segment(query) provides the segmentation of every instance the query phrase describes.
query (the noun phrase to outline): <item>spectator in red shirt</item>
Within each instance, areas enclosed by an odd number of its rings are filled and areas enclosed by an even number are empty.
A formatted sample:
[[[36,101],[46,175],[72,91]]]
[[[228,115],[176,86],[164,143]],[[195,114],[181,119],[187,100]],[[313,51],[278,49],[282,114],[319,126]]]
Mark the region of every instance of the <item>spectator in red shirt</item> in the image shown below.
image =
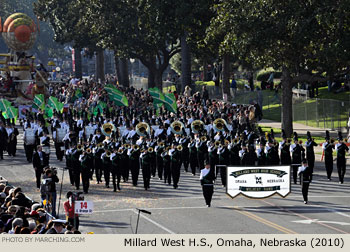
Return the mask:
[[[75,214],[74,211],[73,194],[71,191],[69,191],[66,196],[68,200],[65,202],[64,203],[64,208],[66,216],[66,219],[70,225],[72,225],[77,231],[79,227],[79,218],[78,214]]]

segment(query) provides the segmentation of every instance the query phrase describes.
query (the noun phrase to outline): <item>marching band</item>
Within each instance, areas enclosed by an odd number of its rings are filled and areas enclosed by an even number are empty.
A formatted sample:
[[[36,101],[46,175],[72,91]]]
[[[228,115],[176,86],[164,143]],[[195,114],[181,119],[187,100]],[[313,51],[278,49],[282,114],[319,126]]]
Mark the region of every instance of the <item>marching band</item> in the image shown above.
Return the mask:
[[[264,133],[260,128],[239,128],[233,127],[231,119],[218,117],[214,120],[201,120],[192,115],[183,117],[177,120],[175,116],[167,115],[157,117],[153,114],[148,118],[132,116],[132,120],[127,120],[123,110],[119,109],[119,116],[107,117],[99,115],[88,118],[85,113],[81,115],[74,110],[64,114],[55,113],[50,122],[53,142],[57,158],[60,162],[65,158],[71,184],[79,191],[81,183],[85,193],[88,193],[90,181],[95,177],[97,184],[102,183],[102,178],[107,189],[112,183],[114,192],[121,190],[121,182],[127,182],[130,174],[134,186],[138,185],[139,174],[141,170],[145,190],[149,190],[151,186],[151,178],[156,176],[166,184],[172,185],[174,189],[178,188],[182,165],[185,172],[191,172],[193,176],[204,169],[206,163],[214,173],[214,178],[220,178],[223,187],[226,187],[226,166],[283,165],[292,165],[292,180],[296,185],[301,161],[306,158],[310,173],[311,181],[315,162],[315,153],[313,148],[317,146],[309,131],[305,144],[298,140],[298,134],[294,132],[293,141],[287,137],[283,129],[281,133],[282,142],[277,143],[273,130]],[[42,148],[40,154],[45,156],[45,160],[50,160],[50,147],[51,141],[48,129],[38,115],[29,114],[23,124],[24,132],[23,136],[25,153],[28,162],[33,162],[33,154],[39,144]],[[337,151],[337,164],[339,183],[343,183],[346,165],[345,153],[350,150],[339,133],[337,144],[331,139],[327,130],[325,141],[322,146],[327,177],[330,181],[333,169],[333,148]],[[3,127],[1,135],[7,135],[8,151],[10,155],[16,155],[13,147],[17,141],[18,130],[10,123]]]

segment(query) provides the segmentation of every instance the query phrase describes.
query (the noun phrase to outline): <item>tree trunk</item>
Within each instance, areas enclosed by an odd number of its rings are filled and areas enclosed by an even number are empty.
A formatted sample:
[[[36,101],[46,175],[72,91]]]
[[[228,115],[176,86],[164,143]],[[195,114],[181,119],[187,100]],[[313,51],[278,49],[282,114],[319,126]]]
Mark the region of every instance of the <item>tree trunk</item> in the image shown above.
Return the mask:
[[[282,72],[282,99],[281,120],[282,123],[281,128],[285,130],[287,137],[288,137],[292,136],[293,132],[293,126],[292,95],[292,86],[293,88],[292,79],[289,70],[285,67],[283,67]]]
[[[120,65],[119,63],[120,68],[121,80],[121,85],[125,87],[129,87],[129,82],[128,59],[124,58],[121,58],[120,61]]]
[[[155,74],[155,86],[159,88],[162,92],[162,79],[163,71],[162,71],[158,69],[157,68],[154,74]]]
[[[202,81],[208,81],[207,77],[208,75],[208,65],[206,60],[204,60],[203,63],[203,76]]]
[[[155,87],[155,76],[154,72],[150,69],[148,67],[148,88],[152,88]]]
[[[101,80],[102,83],[105,79],[104,66],[104,51],[102,50],[98,50],[96,53],[96,81]]]
[[[80,79],[81,77],[82,79],[82,61],[81,52],[81,48],[74,48],[75,54],[74,53],[75,61],[75,77]]]
[[[119,60],[120,60],[118,56],[117,55],[117,54],[114,55],[115,61],[115,68],[117,76],[119,86],[120,85],[122,85],[121,82],[122,77],[121,76],[120,67]]]
[[[231,97],[230,92],[230,85],[229,81],[230,73],[230,56],[227,54],[226,53],[223,57],[222,68],[223,66],[222,84],[222,88],[223,94],[227,94],[227,98],[229,99]]]
[[[182,93],[187,85],[190,86],[191,86],[191,53],[190,48],[187,42],[187,33],[185,33],[181,38],[181,73],[182,71],[181,80],[181,90],[177,90]]]

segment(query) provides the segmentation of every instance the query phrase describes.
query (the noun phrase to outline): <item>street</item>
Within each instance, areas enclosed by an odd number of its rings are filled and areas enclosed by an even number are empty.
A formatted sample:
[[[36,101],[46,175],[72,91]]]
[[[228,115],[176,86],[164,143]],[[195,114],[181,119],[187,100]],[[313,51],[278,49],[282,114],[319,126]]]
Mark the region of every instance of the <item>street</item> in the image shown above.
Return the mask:
[[[247,234],[350,234],[350,181],[346,174],[344,184],[338,184],[337,172],[335,163],[331,182],[327,180],[324,164],[320,162],[320,156],[316,155],[316,167],[309,193],[309,203],[305,205],[302,198],[301,186],[292,184],[292,192],[285,198],[276,195],[267,199],[257,200],[239,196],[233,199],[226,195],[225,190],[221,185],[220,178],[216,182],[211,208],[206,207],[199,180],[199,173],[195,176],[182,170],[178,190],[165,184],[156,177],[151,179],[151,187],[148,192],[143,189],[142,175],[140,171],[138,187],[133,187],[130,181],[126,183],[121,183],[121,192],[113,192],[112,186],[107,188],[102,184],[97,185],[95,180],[91,181],[89,193],[85,195],[85,200],[92,201],[94,205],[93,214],[80,216],[80,229],[82,233],[93,232],[97,234],[128,234],[135,233],[138,209],[144,209],[152,213],[150,214],[141,213],[138,228],[138,234],[216,234],[220,233]],[[25,158],[23,148],[22,133],[18,137],[17,153],[16,157],[10,157],[5,154],[4,159],[0,161],[0,175],[6,178],[12,186],[21,187],[26,195],[36,201],[40,201],[40,196],[35,187],[35,178],[32,164],[28,163]],[[56,185],[58,191],[56,211],[59,209],[60,218],[64,218],[63,204],[67,190],[76,191],[69,183],[68,172],[64,171],[62,198],[58,207],[60,183]],[[64,168],[65,162],[57,162],[53,146],[51,146],[50,164],[55,167]],[[61,182],[63,169],[59,169],[58,176]]]

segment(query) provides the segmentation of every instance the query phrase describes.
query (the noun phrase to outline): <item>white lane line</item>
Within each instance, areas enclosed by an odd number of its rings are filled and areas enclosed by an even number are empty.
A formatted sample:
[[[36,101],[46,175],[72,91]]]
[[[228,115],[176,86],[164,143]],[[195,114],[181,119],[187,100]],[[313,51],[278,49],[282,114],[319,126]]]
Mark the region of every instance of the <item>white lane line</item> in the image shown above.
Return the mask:
[[[154,221],[141,213],[140,212],[140,216],[145,219],[152,223],[158,227],[171,234],[175,234],[175,232],[174,232],[160,224]],[[138,211],[137,212],[134,208],[132,211],[136,214],[138,215],[139,214]]]

